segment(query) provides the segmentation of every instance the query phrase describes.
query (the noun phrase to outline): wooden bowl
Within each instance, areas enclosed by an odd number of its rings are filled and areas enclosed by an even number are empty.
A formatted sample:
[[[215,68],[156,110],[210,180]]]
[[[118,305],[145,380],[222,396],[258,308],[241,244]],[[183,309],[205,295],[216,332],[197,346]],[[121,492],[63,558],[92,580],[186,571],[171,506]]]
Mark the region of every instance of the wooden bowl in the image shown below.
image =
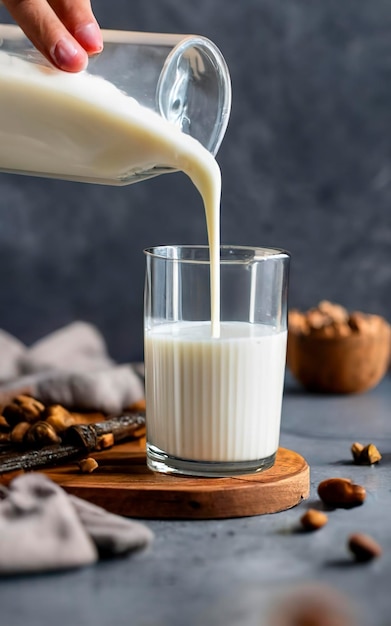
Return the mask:
[[[316,392],[343,394],[362,392],[374,387],[379,383],[387,371],[390,361],[391,331],[390,326],[385,319],[379,316],[365,316],[369,323],[367,332],[356,329],[345,336],[327,336],[321,332],[310,332],[306,334],[290,327],[288,334],[287,364],[294,377],[308,390]]]

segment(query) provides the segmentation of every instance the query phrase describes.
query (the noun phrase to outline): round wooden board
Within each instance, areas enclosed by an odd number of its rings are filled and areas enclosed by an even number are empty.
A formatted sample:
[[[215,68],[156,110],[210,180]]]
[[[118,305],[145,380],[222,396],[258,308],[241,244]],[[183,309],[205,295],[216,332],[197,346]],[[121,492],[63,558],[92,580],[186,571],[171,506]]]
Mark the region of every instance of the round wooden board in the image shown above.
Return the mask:
[[[81,497],[120,515],[153,519],[217,519],[250,516],[273,513],[293,507],[309,496],[309,467],[305,459],[296,452],[283,448],[279,448],[274,466],[263,472],[227,478],[191,478],[153,473],[147,468],[144,451],[139,442],[129,442],[94,455],[100,466],[91,474],[80,474],[76,466],[70,465],[45,472],[69,493]]]

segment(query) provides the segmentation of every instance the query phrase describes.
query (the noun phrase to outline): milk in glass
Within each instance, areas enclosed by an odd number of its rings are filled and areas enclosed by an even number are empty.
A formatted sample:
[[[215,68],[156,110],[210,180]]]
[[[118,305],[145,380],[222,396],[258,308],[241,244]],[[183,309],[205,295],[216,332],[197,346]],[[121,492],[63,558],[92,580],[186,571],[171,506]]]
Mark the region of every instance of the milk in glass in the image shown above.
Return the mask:
[[[216,339],[210,337],[210,323],[179,322],[157,326],[145,336],[145,356],[147,368],[147,384],[148,438],[149,442],[169,455],[190,460],[222,462],[244,461],[267,458],[276,452],[278,445],[286,345],[286,332],[278,332],[265,325],[240,322],[222,322],[220,338]]]

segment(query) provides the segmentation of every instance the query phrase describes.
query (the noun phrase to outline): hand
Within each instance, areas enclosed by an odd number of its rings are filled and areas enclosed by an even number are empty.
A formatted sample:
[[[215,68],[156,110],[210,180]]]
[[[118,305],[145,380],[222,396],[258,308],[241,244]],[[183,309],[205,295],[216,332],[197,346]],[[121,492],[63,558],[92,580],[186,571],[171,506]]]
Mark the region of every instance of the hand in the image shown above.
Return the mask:
[[[53,64],[60,69],[71,72],[78,72],[86,67],[88,60],[88,55],[100,52],[103,47],[101,32],[92,11],[89,0],[2,0],[4,4],[12,16],[38,50]]]

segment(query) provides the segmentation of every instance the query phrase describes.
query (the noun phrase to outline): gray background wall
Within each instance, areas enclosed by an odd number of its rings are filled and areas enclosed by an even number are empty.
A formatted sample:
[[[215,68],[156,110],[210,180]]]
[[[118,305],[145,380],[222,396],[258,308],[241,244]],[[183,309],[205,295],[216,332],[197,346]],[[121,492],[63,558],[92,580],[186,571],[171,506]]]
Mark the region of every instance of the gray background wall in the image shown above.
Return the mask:
[[[231,71],[233,87],[233,109],[229,127],[218,157],[223,176],[222,237],[224,243],[280,246],[292,252],[290,306],[307,307],[326,297],[356,309],[378,312],[391,319],[391,6],[388,0],[243,0],[239,3],[225,0],[94,0],[95,13],[102,26],[110,28],[205,34],[222,49]],[[179,173],[120,189],[1,174],[0,179],[0,326],[28,343],[72,320],[83,319],[93,322],[103,331],[113,356],[123,361],[142,357],[142,297],[144,264],[143,247],[162,243],[206,243],[206,231],[201,201],[189,181]],[[1,8],[0,21],[9,21]]]

